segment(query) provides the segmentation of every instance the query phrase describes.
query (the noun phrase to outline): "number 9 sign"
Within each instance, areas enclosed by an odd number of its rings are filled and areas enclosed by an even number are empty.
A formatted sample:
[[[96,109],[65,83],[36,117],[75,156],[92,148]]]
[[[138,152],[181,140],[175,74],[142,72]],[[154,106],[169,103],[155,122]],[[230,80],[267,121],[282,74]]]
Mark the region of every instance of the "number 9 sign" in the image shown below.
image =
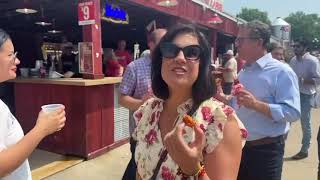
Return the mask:
[[[82,2],[78,4],[78,24],[81,25],[85,25],[94,24],[95,22],[95,17],[94,15],[95,11],[95,7],[93,1],[88,1],[86,2]]]

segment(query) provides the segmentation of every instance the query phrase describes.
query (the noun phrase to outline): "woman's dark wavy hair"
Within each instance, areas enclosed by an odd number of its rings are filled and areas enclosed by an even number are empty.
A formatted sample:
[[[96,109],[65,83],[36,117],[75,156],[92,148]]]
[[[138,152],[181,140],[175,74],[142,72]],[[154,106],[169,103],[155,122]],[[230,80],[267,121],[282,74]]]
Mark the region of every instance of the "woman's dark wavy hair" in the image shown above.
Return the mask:
[[[0,28],[0,49],[4,43],[9,39],[11,39],[8,33],[4,31],[4,30]]]
[[[189,114],[193,114],[202,102],[214,96],[216,89],[210,70],[211,58],[210,48],[205,36],[198,30],[192,25],[185,25],[179,24],[169,29],[169,30],[156,47],[152,55],[152,68],[151,72],[152,86],[153,93],[158,97],[165,100],[169,98],[169,91],[168,86],[162,77],[161,72],[162,63],[163,59],[160,49],[160,44],[167,42],[172,42],[178,35],[187,34],[191,34],[197,38],[202,51],[199,62],[199,72],[197,80],[194,83],[192,87],[192,94],[193,106]]]

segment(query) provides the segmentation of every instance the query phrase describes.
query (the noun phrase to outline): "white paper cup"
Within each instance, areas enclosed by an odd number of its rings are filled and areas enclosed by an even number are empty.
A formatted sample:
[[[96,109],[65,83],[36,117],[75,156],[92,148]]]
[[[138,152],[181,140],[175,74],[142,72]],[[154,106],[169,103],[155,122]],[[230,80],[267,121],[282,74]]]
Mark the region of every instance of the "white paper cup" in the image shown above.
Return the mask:
[[[63,108],[63,104],[47,104],[49,105],[45,105],[41,106],[41,107],[44,113],[45,112],[52,112],[61,108],[62,106]]]

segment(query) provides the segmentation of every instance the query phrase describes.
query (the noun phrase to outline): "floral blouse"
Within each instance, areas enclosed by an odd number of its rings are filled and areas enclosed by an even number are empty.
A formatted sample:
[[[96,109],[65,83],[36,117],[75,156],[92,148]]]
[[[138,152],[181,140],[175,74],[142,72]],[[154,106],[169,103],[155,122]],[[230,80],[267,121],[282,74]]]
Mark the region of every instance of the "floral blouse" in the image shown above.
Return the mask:
[[[158,123],[163,107],[164,100],[156,98],[151,98],[134,113],[134,117],[138,126],[133,133],[133,137],[137,142],[135,157],[138,172],[142,179],[147,180],[151,178],[159,160],[162,152],[165,148],[163,144]],[[211,153],[223,138],[223,129],[229,115],[233,113],[233,109],[230,107],[213,98],[211,98],[202,103],[193,115],[194,120],[198,123],[205,134],[206,139],[204,153]],[[183,177],[177,174],[179,166],[173,161],[169,154],[168,154],[161,166],[156,179],[171,180],[180,179]],[[190,110],[192,106],[192,100],[190,99],[177,108],[178,115],[177,124],[183,123],[183,118]],[[185,129],[184,138],[187,143],[194,141],[194,130],[186,125]],[[237,121],[241,131],[239,135],[241,135],[243,139],[243,146],[247,137],[247,133],[241,121]]]

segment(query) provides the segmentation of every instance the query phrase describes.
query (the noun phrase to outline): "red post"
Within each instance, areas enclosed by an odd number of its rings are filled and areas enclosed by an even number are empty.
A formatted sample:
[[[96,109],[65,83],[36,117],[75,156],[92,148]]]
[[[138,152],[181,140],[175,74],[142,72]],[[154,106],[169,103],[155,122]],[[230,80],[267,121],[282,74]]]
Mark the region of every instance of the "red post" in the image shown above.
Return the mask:
[[[212,60],[212,63],[215,63],[217,56],[216,58],[217,50],[217,37],[218,33],[217,35],[217,30],[212,30],[212,36],[211,45],[213,49],[214,52],[211,58],[212,58],[213,62]]]
[[[101,21],[100,16],[101,18],[100,4],[100,0],[91,0],[94,4],[94,10],[95,24],[85,25],[83,27],[83,41],[86,42],[92,42],[93,44],[93,65],[94,69],[93,74],[83,74],[83,78],[86,79],[99,79],[104,77],[104,75],[102,71],[102,51],[101,30]],[[85,2],[89,0],[87,0],[82,0],[82,2]]]

